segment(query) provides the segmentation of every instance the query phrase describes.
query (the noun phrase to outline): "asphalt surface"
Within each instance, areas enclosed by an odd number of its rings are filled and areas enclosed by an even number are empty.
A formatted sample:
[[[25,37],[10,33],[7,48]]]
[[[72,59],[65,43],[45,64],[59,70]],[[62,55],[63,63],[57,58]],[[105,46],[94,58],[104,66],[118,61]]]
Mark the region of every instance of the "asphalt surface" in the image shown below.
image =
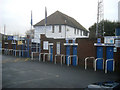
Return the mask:
[[[120,80],[120,78],[118,74],[114,72],[105,74],[104,71],[97,71],[95,72],[92,68],[90,69],[85,70],[83,66],[79,66],[75,67],[73,66],[69,66],[69,67],[66,65],[65,64],[61,66],[60,63],[55,64],[52,62],[39,62],[38,60],[32,61],[30,59],[26,58],[22,58],[10,56],[4,56],[3,54],[2,59],[2,88],[86,88],[89,84],[97,82],[109,81],[113,81]]]

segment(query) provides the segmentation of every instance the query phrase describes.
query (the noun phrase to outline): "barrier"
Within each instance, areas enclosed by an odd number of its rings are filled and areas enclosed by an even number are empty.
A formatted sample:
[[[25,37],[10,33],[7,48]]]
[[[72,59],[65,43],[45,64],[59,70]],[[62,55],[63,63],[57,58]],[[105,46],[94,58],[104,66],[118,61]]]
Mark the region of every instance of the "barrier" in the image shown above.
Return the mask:
[[[87,68],[87,60],[89,59],[93,59],[94,61],[93,62],[93,66],[95,69],[94,64],[95,58],[93,57],[89,57],[85,58],[85,71]]]
[[[115,63],[114,59],[107,59],[106,61],[105,68],[105,72],[106,74],[108,69],[109,70],[108,62],[113,61],[112,64],[113,62],[113,64],[112,68],[114,72],[115,68]],[[111,70],[111,69],[110,68],[110,70]]]
[[[39,55],[39,61],[41,61],[41,55],[43,54],[43,62],[45,62],[45,56],[48,55],[49,55],[50,57],[51,53],[41,53]]]
[[[56,64],[56,58],[57,56],[61,56],[61,64],[62,66],[62,57],[64,57],[64,62],[63,63],[65,63],[65,57],[66,55],[61,54],[57,54],[55,55],[55,59],[54,63]]]
[[[34,53],[40,53],[38,52],[31,52],[31,60],[35,59],[34,58]]]
[[[76,57],[77,58],[76,65],[78,65],[78,58],[77,55],[69,55],[67,61],[68,63],[67,63],[67,66],[69,66],[69,64],[71,64],[71,57]],[[69,59],[70,58],[70,60]],[[69,61],[70,61],[70,62]]]
[[[97,64],[97,61],[102,59],[103,61],[103,70],[104,68],[104,59],[102,58],[97,58],[96,60],[95,58],[94,65],[95,68],[94,69],[96,72],[97,67],[96,62]]]

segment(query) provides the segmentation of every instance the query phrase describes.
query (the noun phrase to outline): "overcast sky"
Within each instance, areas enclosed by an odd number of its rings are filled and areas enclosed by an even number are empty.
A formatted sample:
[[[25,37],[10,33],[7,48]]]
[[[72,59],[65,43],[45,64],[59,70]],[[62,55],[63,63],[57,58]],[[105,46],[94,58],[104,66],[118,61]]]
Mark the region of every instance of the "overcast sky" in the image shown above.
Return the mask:
[[[35,24],[43,19],[44,19],[45,15],[45,5],[47,8],[47,14],[48,16],[58,10],[65,14],[74,18],[75,19],[82,25],[87,29],[97,21],[97,4],[98,0],[0,0],[0,32],[3,33],[4,29],[4,23],[6,26],[6,33],[9,34],[17,34],[24,35],[26,30],[29,30],[31,26],[30,27],[31,13],[31,9],[33,13],[33,24]],[[110,20],[113,21],[117,21],[118,19],[118,1],[120,1],[120,0],[104,0],[104,19]]]

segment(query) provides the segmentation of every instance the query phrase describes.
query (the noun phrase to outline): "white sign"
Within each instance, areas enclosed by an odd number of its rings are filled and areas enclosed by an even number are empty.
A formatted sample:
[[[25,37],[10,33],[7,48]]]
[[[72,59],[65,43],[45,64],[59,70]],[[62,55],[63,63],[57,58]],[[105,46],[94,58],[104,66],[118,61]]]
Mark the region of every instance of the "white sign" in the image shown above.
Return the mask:
[[[104,43],[114,43],[114,41],[115,37],[113,36],[107,36],[105,37],[104,38]]]
[[[117,52],[117,48],[115,46],[114,48],[114,52]]]
[[[60,42],[57,42],[57,54],[60,54]]]
[[[120,47],[120,40],[115,40],[115,47]]]
[[[43,41],[43,50],[48,50],[48,41]]]

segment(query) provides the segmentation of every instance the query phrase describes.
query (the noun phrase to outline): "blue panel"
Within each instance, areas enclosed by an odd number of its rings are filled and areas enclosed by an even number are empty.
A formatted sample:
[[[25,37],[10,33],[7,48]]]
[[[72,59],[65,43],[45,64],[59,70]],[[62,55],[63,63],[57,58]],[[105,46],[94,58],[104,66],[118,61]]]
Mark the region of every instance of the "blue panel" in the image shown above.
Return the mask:
[[[109,71],[113,71],[113,61],[109,61],[107,64],[107,70]]]
[[[29,57],[29,39],[27,39],[27,57]]]
[[[68,57],[70,54],[70,46],[68,44],[66,47],[66,56],[67,54],[66,59],[66,64],[68,64],[67,59],[68,61]],[[70,65],[70,60],[69,63]]]
[[[8,40],[13,40],[13,36],[8,36]]]
[[[107,49],[107,59],[113,59],[113,47],[112,46],[108,46]]]
[[[50,46],[50,54],[51,52],[50,58],[51,63],[53,60],[53,46]]]
[[[72,61],[73,66],[76,66],[77,64],[77,57],[73,57],[73,61],[72,59],[73,63]],[[73,55],[77,55],[77,46],[73,46]]]
[[[115,34],[116,36],[120,36],[120,28],[116,28]]]
[[[21,45],[22,55],[23,58],[23,45]]]
[[[109,46],[107,48],[107,57],[105,58],[109,59],[113,59],[113,48],[115,47]],[[107,70],[109,71],[113,71],[113,61],[108,61],[107,66]]]
[[[103,58],[103,47],[102,46],[98,46],[97,49],[97,58]],[[99,60],[96,62],[97,68],[98,69],[102,70],[103,68],[103,59]]]

